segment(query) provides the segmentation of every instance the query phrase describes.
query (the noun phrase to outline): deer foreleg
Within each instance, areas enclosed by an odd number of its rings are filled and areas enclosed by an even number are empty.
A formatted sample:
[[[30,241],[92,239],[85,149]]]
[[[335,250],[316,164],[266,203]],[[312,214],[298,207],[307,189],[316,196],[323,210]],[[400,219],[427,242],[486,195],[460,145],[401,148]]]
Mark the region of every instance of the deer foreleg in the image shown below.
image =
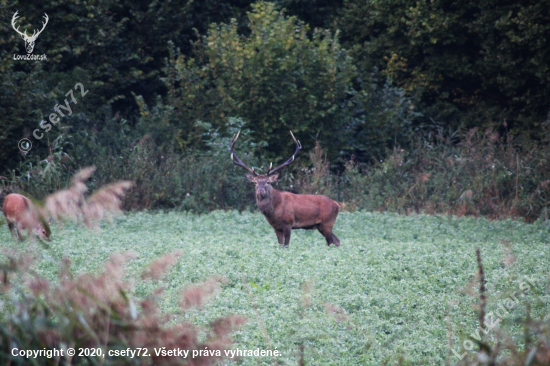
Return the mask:
[[[283,243],[283,231],[281,230],[275,230],[277,236],[278,242],[281,246]]]
[[[20,225],[16,224],[16,230],[19,237],[19,240],[22,241],[23,241],[24,238],[21,232],[21,230]]]
[[[14,238],[15,239],[17,239],[16,233],[14,227],[14,223],[12,223],[8,222],[8,227]]]
[[[283,227],[283,232],[284,242],[283,246],[286,247],[288,247],[290,242],[291,232],[291,227],[290,225]]]

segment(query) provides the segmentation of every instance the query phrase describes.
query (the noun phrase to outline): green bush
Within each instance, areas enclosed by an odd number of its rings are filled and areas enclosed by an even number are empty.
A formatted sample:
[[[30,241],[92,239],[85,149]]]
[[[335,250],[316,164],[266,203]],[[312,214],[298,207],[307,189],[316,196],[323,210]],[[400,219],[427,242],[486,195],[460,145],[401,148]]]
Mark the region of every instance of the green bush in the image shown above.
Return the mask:
[[[99,162],[94,184],[98,186],[122,179],[135,181],[135,187],[129,191],[124,208],[131,209],[174,208],[199,212],[205,212],[217,209],[237,208],[242,210],[254,204],[253,190],[248,184],[240,170],[234,168],[229,156],[228,147],[230,139],[222,136],[206,124],[201,124],[205,131],[203,138],[208,149],[204,151],[189,151],[185,154],[177,153],[172,144],[162,144],[162,135],[173,130],[168,124],[162,125],[165,114],[162,110],[151,110],[149,114],[141,119],[142,124],[154,123],[156,132],[146,126],[137,127],[151,132],[144,135],[122,136],[118,144],[104,145],[103,143],[111,133],[111,127],[99,132],[93,137],[94,143],[87,147],[91,152],[89,162]],[[240,151],[255,150],[255,145],[248,139],[249,132],[243,128],[239,147]],[[236,133],[242,126],[243,122],[237,119],[231,119],[229,123],[229,132]],[[257,161],[243,153],[243,155],[251,165]],[[113,118],[109,123],[113,125],[125,122]]]
[[[237,116],[248,122],[244,125],[254,131],[254,139],[258,142],[267,142],[267,153],[270,158],[282,158],[294,148],[287,131],[292,130],[299,138],[310,133],[326,140],[338,128],[342,113],[340,105],[350,88],[354,70],[351,60],[340,46],[336,34],[315,29],[310,40],[308,27],[294,17],[286,17],[270,3],[260,2],[252,5],[252,11],[248,13],[250,35],[242,36],[234,19],[230,24],[213,24],[201,42],[196,44],[198,62],[179,55],[172,66],[175,70],[175,80],[180,84],[174,95],[173,105],[179,110],[182,120],[188,119],[185,129],[189,134],[196,119],[208,120],[216,127],[225,127],[227,116]],[[310,140],[306,139],[306,149]]]

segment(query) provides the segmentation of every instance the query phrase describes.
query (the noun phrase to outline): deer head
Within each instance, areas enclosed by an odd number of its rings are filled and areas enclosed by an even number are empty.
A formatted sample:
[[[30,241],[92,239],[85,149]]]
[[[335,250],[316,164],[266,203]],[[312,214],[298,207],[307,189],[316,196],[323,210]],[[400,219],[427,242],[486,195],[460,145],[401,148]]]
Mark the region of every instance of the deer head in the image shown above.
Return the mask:
[[[258,199],[270,198],[271,188],[271,184],[277,180],[279,174],[273,174],[293,162],[298,152],[302,147],[299,141],[297,141],[291,131],[289,131],[296,145],[296,149],[294,154],[285,162],[281,165],[273,169],[271,163],[267,174],[259,174],[252,168],[247,167],[237,156],[234,151],[234,146],[240,133],[240,132],[232,139],[228,150],[231,152],[231,158],[234,164],[243,168],[254,175],[246,175],[248,180],[256,184],[256,195]]]
[[[36,40],[38,36],[45,28],[47,24],[49,19],[46,13],[44,14],[45,21],[41,30],[37,32],[36,29],[31,36],[27,35],[26,30],[24,33],[20,31],[19,32],[19,27],[16,28],[16,23],[18,11],[16,11],[12,18],[12,26],[15,31],[22,37],[25,42],[25,46],[27,53],[32,53],[33,51],[34,45]]]

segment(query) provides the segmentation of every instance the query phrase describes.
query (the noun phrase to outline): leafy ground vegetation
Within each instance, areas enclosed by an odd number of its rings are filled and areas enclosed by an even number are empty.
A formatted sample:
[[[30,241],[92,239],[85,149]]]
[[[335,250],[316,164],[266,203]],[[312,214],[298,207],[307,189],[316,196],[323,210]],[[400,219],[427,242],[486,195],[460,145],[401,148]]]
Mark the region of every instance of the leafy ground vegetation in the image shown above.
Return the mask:
[[[233,334],[234,344],[228,348],[254,350],[278,349],[280,357],[242,357],[227,363],[247,365],[268,364],[374,365],[387,364],[441,365],[458,363],[459,359],[451,350],[460,355],[465,351],[462,345],[477,328],[479,304],[476,248],[480,247],[485,279],[486,312],[498,313],[498,303],[515,294],[518,303],[502,317],[499,326],[484,335],[483,342],[494,349],[500,339],[501,358],[512,353],[501,352],[514,344],[518,353],[530,351],[532,345],[543,346],[544,326],[538,334],[524,333],[527,318],[547,324],[550,305],[548,282],[550,226],[542,219],[530,225],[513,220],[491,221],[484,218],[421,215],[403,216],[385,213],[341,212],[334,231],[342,240],[341,248],[327,247],[321,235],[312,231],[294,231],[290,249],[280,249],[271,228],[258,212],[216,211],[205,215],[170,212],[140,212],[117,218],[114,223],[105,225],[98,231],[92,231],[70,224],[52,227],[52,241],[47,249],[35,241],[14,242],[5,228],[0,231],[1,247],[31,253],[35,262],[27,269],[55,284],[58,280],[59,265],[62,257],[69,257],[74,275],[101,272],[110,255],[127,251],[135,252],[137,258],[127,261],[125,281],[129,281],[128,297],[144,300],[160,286],[165,289],[156,302],[160,312],[173,315],[170,325],[186,322],[207,329],[214,320],[232,315],[243,315],[248,321]],[[198,283],[207,283],[214,276],[224,277],[217,295],[197,308],[182,310],[181,290]],[[182,253],[165,276],[155,281],[142,274],[154,259],[176,251]],[[2,295],[2,306],[6,309],[16,305],[11,297]],[[208,330],[198,334],[196,344],[208,341]],[[519,284],[527,280],[532,284],[527,292],[520,290]],[[17,312],[3,312],[4,322],[9,313],[17,320]],[[142,314],[141,302],[136,301],[138,313]],[[478,345],[475,349],[462,362],[475,355]]]

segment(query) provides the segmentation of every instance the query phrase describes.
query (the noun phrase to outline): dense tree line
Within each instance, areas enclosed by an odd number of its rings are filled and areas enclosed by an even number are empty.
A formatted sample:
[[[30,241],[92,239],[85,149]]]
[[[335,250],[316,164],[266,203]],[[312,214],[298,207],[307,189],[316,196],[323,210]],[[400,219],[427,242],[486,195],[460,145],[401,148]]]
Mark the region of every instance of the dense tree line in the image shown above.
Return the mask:
[[[151,133],[159,144],[171,146],[176,153],[208,150],[212,132],[228,134],[229,117],[242,118],[256,147],[266,150],[269,158],[280,158],[292,149],[286,130],[293,129],[308,151],[318,141],[327,148],[331,160],[344,162],[351,158],[370,163],[383,157],[387,148],[407,146],[418,129],[434,124],[455,129],[462,127],[494,127],[507,134],[526,131],[539,140],[550,109],[550,57],[549,50],[550,18],[549,1],[429,1],[314,1],[285,0],[255,4],[245,0],[223,1],[215,0],[174,2],[113,0],[80,2],[62,1],[25,2],[3,0],[0,4],[1,77],[0,82],[0,173],[16,168],[22,159],[39,161],[52,154],[52,145],[78,161],[89,158],[89,149],[104,147],[117,151],[122,148],[105,129],[114,127],[135,138]],[[25,158],[18,154],[17,140],[31,135],[65,98],[78,82],[89,91],[42,140],[33,139],[33,148]],[[25,54],[24,43],[10,25],[14,12],[19,11],[18,26],[30,32],[39,26],[45,12],[50,18],[46,29],[37,39],[34,54],[47,54],[47,61],[14,61],[13,54]]]
[[[527,129],[536,134],[540,131],[540,125],[547,120],[550,107],[550,38],[550,1],[452,1],[440,0],[420,2],[406,0],[390,1],[359,1],[351,0],[346,2],[337,19],[336,26],[343,30],[345,46],[352,50],[356,61],[366,70],[379,69],[394,82],[405,89],[413,98],[425,115],[453,126],[501,126],[506,119],[508,130],[517,131]]]

